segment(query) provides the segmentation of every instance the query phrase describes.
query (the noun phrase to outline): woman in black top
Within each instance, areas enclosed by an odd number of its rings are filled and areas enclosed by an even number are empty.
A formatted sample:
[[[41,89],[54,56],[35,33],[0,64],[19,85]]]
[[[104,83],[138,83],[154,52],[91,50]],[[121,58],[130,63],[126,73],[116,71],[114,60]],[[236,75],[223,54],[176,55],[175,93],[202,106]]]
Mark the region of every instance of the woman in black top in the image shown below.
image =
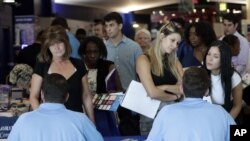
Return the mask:
[[[39,105],[39,99],[43,77],[48,74],[57,73],[63,75],[67,80],[69,84],[69,96],[68,100],[65,104],[66,108],[79,112],[83,112],[82,106],[84,106],[86,113],[90,119],[94,122],[94,118],[92,101],[90,93],[88,87],[87,76],[87,72],[85,67],[81,61],[76,59],[70,58],[71,48],[65,31],[62,27],[58,26],[52,26],[45,30],[45,39],[42,45],[41,53],[39,53],[38,60],[35,66],[34,73],[32,77],[31,86],[30,101],[33,109],[36,109]]]
[[[176,100],[178,100],[182,97],[182,93],[181,93],[179,88],[183,73],[183,69],[176,55],[176,50],[181,40],[181,35],[179,29],[171,22],[162,27],[158,33],[156,45],[152,47],[143,55],[138,58],[136,62],[136,71],[139,77],[141,82],[146,90],[149,97],[156,99],[161,101],[161,104],[158,110],[160,110],[164,105],[172,103]],[[141,135],[148,135],[153,123],[153,119],[140,115],[140,127]]]

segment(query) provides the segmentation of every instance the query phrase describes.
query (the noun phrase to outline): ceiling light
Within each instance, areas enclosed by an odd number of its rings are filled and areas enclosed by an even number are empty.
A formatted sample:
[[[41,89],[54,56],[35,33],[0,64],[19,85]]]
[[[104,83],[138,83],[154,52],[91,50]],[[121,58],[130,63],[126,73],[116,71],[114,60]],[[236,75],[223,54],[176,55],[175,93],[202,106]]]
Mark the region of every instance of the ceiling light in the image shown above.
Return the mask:
[[[221,17],[219,17],[219,21],[222,22],[223,22],[223,18]]]
[[[138,28],[139,26],[139,24],[135,23],[133,24],[133,28]]]
[[[4,3],[15,3],[15,0],[3,0]]]
[[[164,16],[164,12],[163,14],[162,10],[160,10],[159,13],[161,16]]]
[[[128,13],[132,11],[134,11],[139,7],[136,5],[132,5],[125,7],[122,9],[121,10],[122,13]]]
[[[225,11],[227,8],[227,4],[225,3],[219,3],[219,10],[221,11]]]
[[[199,18],[197,18],[196,17],[195,22],[199,22]]]
[[[236,14],[238,14],[242,12],[241,10],[237,10],[233,9],[233,13]]]
[[[198,11],[195,9],[193,9],[193,13],[196,13]]]
[[[202,9],[202,13],[205,13],[205,9],[203,7]]]

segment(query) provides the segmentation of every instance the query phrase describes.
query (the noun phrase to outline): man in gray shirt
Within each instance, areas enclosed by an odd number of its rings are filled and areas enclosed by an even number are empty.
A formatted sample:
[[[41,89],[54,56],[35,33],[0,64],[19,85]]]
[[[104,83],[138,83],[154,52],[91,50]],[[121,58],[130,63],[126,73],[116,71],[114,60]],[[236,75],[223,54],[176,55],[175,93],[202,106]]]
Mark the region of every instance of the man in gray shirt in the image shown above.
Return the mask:
[[[104,17],[105,25],[106,32],[109,38],[109,39],[106,43],[106,45],[108,53],[107,59],[114,62],[116,68],[120,77],[121,83],[124,91],[125,90],[126,90],[132,80],[136,80],[139,78],[137,78],[135,66],[136,60],[142,53],[142,51],[138,44],[132,40],[126,37],[122,32],[123,22],[122,18],[120,14],[116,12],[111,12]],[[139,135],[139,116],[138,118],[133,114],[129,111],[120,107],[118,111],[119,116],[120,120],[120,125],[119,127],[122,135]],[[131,130],[129,129],[124,129],[126,128],[130,128],[130,124],[131,126]],[[131,120],[135,120],[136,121],[131,121]],[[138,130],[136,129],[138,126]],[[137,131],[133,131],[133,129],[135,130]]]

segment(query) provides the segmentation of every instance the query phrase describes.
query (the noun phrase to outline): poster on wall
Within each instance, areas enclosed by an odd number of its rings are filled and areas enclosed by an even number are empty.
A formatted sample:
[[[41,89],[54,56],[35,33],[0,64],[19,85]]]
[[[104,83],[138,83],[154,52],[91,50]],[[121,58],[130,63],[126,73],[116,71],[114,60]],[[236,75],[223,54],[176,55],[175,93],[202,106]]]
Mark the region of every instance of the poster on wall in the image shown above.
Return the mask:
[[[248,24],[247,27],[247,38],[250,43],[250,24]]]
[[[23,47],[32,44],[35,40],[35,35],[36,23],[37,17],[32,15],[28,15],[26,16],[16,16],[14,17],[15,25],[15,46],[19,46]]]

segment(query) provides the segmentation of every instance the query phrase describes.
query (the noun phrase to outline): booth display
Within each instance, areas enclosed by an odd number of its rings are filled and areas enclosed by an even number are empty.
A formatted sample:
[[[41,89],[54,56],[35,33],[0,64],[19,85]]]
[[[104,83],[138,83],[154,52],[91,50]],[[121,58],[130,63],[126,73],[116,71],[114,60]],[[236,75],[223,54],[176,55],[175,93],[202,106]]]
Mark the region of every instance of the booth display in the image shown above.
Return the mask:
[[[18,116],[22,114],[23,113],[30,111],[30,103],[28,99],[24,98],[23,97],[24,92],[23,89],[17,88],[10,85],[0,85],[0,140],[2,139],[6,139],[11,130],[12,127],[18,118]]]

